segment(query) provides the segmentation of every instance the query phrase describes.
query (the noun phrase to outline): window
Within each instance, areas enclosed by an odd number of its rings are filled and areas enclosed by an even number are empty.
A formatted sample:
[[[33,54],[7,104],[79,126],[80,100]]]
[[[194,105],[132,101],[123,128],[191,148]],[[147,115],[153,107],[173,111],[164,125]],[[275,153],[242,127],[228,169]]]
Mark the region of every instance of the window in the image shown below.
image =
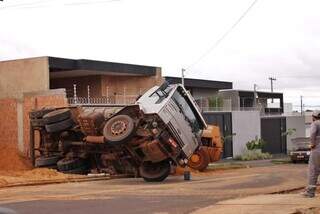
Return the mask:
[[[197,133],[200,129],[200,126],[196,116],[194,113],[194,112],[190,106],[191,105],[190,101],[191,102],[181,91],[177,90],[173,95],[172,98],[179,108],[183,113],[185,115],[185,119],[188,121],[192,128],[193,132]]]

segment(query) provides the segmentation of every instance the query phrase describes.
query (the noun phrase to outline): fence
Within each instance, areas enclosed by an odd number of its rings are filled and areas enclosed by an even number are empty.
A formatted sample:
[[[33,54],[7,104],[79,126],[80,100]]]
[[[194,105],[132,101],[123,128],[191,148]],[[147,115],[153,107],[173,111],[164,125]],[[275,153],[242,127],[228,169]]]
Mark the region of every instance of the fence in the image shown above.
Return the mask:
[[[140,95],[113,95],[115,96],[103,97],[76,97],[68,98],[68,103],[71,105],[92,104],[112,104],[123,105],[134,104],[139,96]]]
[[[196,101],[201,111],[206,112],[221,112],[242,111],[259,111],[261,115],[277,115],[282,114],[282,108],[269,108],[266,106],[262,104],[257,104],[257,106],[253,107],[243,107],[232,103],[232,99],[224,99],[220,97],[212,97],[208,98],[202,98],[196,99]]]

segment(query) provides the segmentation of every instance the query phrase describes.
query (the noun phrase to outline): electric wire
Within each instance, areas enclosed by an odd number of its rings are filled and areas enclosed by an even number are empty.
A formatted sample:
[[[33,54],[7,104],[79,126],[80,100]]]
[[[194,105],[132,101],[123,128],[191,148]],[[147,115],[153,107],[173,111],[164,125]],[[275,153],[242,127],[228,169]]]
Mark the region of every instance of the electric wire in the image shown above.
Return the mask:
[[[40,1],[36,1],[32,2],[15,4],[0,6],[0,10],[7,9],[18,9],[31,8],[44,7],[49,5],[46,3],[53,2],[58,2],[54,0],[42,0]],[[120,0],[101,0],[99,1],[82,1],[78,2],[76,1],[69,3],[63,3],[60,5],[67,6],[71,6],[84,5],[97,4],[108,3],[118,1],[122,1]]]
[[[222,41],[235,29],[237,25],[241,22],[254,6],[258,1],[259,0],[254,0],[244,12],[236,21],[230,28],[228,28],[226,32],[219,38],[216,41],[210,48],[203,53],[200,57],[187,67],[186,66],[186,70],[188,70],[197,64],[210,53],[215,50]]]

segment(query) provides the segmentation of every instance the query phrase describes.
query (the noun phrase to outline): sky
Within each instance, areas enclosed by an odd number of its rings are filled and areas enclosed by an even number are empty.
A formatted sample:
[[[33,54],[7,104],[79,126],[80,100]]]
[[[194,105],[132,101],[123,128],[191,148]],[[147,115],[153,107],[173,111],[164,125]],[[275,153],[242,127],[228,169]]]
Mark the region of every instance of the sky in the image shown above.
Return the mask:
[[[80,59],[82,58],[162,67],[163,76],[181,76],[181,68],[186,68],[186,77],[213,80],[232,81],[235,89],[253,90],[254,84],[258,84],[258,90],[270,91],[270,84],[269,77],[275,77],[274,91],[283,92],[285,97],[285,102],[291,102],[295,105],[300,105],[300,96],[303,96],[303,102],[307,109],[315,105],[320,107],[320,71],[320,24],[320,1],[314,0],[258,0],[247,14],[235,28],[213,49],[214,44],[221,38],[248,8],[255,1],[251,0],[2,0],[0,4],[0,60],[4,60],[40,56],[53,56]]]

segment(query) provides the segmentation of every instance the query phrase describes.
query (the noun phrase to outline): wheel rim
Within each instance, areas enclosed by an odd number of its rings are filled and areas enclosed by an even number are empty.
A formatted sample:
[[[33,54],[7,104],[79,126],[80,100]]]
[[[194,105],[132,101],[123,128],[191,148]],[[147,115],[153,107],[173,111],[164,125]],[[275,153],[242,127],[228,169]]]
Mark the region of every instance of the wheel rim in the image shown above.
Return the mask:
[[[200,157],[199,154],[194,154],[192,155],[190,160],[192,161],[190,162],[196,163],[200,161]]]
[[[123,121],[117,121],[111,125],[111,134],[116,135],[120,135],[124,133],[125,133],[125,132],[127,129],[127,124]]]
[[[103,134],[106,140],[110,142],[121,142],[128,139],[130,137],[134,130],[134,124],[133,119],[126,115],[119,115],[112,118],[105,124],[105,126],[103,132]]]
[[[188,165],[191,168],[196,170],[200,170],[201,171],[205,169],[209,163],[209,157],[204,149],[200,149],[193,154],[189,160]]]

